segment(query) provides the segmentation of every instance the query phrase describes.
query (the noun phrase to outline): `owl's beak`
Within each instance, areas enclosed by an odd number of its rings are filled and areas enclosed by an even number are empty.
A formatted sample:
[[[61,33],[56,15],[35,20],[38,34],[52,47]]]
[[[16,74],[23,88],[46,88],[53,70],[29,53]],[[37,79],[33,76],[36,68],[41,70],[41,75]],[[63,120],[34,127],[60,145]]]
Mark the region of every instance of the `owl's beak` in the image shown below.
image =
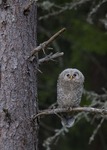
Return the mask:
[[[74,79],[73,78],[72,74],[70,77],[69,75],[70,80]]]

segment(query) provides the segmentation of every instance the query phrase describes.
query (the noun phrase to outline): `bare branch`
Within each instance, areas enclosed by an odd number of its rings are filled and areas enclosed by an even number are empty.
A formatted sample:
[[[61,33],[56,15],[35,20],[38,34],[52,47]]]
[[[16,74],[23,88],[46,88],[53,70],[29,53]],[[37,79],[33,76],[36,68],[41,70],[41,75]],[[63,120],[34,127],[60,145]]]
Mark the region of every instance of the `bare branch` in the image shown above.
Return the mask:
[[[105,102],[107,99],[107,93],[106,93],[99,95],[99,94],[92,91],[88,91],[84,90],[84,94],[88,97],[86,98],[94,99],[98,101],[98,100],[103,101]],[[106,91],[105,90],[105,92],[106,92]]]
[[[101,127],[103,122],[104,122],[104,118],[102,118],[100,122],[97,127],[98,128],[94,128],[96,129],[94,130],[92,135],[91,136],[89,140],[89,144],[91,144],[95,137],[98,131]]]
[[[35,119],[40,116],[46,115],[50,115],[59,113],[74,112],[87,112],[95,114],[99,114],[103,116],[103,115],[107,115],[107,110],[105,109],[101,109],[90,107],[78,107],[76,108],[63,108],[49,109],[44,110],[40,111],[39,112],[38,114],[33,116],[33,119]]]
[[[69,3],[65,3],[64,6],[60,7],[62,6],[56,5],[53,3],[52,2],[52,7],[54,7],[58,6],[56,7],[60,9],[58,11],[54,10],[53,12],[40,17],[39,16],[39,20],[48,19],[50,17],[58,15],[62,13],[67,10],[72,10],[73,8],[77,8],[76,7],[81,5],[89,1],[92,1],[90,0],[79,0],[75,1],[75,0],[74,1]]]
[[[44,27],[40,26],[39,25],[39,29],[42,34],[46,34],[44,35],[48,38],[52,37],[51,36],[50,31],[46,30]],[[55,39],[52,43],[52,46],[56,53],[57,52],[61,52],[61,49],[57,41]],[[62,57],[60,57],[58,61],[59,62],[59,66],[62,67],[63,63]],[[49,49],[49,48],[48,47],[48,49]]]
[[[55,134],[53,136],[49,137],[43,142],[43,146],[46,147],[46,150],[51,150],[50,145],[51,147],[51,145],[55,140],[55,144],[56,143],[60,136],[63,135],[68,132],[68,128],[64,127],[60,128],[62,129],[57,129],[55,130]]]
[[[103,0],[101,1],[93,8],[92,9],[88,15],[87,21],[91,24],[93,23],[92,16],[92,15],[96,13],[101,6],[103,4],[107,2],[107,0]]]
[[[60,57],[64,55],[64,53],[62,52],[60,53],[58,52],[54,54],[50,53],[49,55],[46,55],[46,57],[39,59],[39,64],[44,63],[42,62],[47,62],[56,58]]]
[[[41,50],[45,50],[56,38],[66,30],[66,28],[64,28],[60,30],[56,33],[48,40],[44,42],[35,48],[32,52],[28,59],[30,59],[32,62],[32,57],[38,52]]]

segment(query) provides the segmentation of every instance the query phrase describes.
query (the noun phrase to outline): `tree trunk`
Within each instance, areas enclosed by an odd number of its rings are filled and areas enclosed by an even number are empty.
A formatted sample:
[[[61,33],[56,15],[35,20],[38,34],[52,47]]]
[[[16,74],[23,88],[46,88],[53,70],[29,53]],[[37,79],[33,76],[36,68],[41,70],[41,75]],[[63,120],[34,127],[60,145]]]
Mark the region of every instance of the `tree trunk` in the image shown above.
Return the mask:
[[[37,16],[36,9],[36,3],[31,4],[29,0],[2,0],[0,3],[0,57],[1,69],[0,73],[1,77],[0,94],[0,150],[37,150],[38,142],[38,126],[37,121],[32,121],[31,119],[32,115],[37,113],[38,104],[37,103],[37,59],[35,59],[33,63],[29,62],[27,59],[34,47],[36,47],[36,25],[37,21],[36,16]]]

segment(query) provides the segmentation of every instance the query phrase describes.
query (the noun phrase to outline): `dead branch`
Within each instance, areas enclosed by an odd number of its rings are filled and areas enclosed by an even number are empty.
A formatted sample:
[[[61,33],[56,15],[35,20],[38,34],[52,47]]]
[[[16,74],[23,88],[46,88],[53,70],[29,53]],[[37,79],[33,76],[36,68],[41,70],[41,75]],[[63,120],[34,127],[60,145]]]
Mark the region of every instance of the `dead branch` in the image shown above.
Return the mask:
[[[68,128],[64,127],[60,128],[62,129],[57,129],[55,130],[55,134],[54,135],[49,137],[43,142],[43,146],[46,147],[46,150],[52,150],[50,148],[51,144],[55,141],[56,143],[57,141],[61,135],[63,135],[68,132]]]
[[[91,142],[94,141],[94,139],[96,135],[98,132],[98,131],[101,127],[103,122],[104,122],[104,118],[102,118],[100,122],[93,132],[93,133],[90,138],[89,140],[89,144],[93,143]]]
[[[39,16],[39,20],[48,19],[49,17],[56,16],[64,12],[64,11],[71,10],[78,7],[79,6],[91,0],[81,0],[79,1],[74,1],[69,3],[65,3],[65,5],[64,6],[60,6],[53,3],[51,3],[52,8],[56,7],[60,9],[58,10],[59,11],[55,10],[52,12],[48,14],[44,15],[40,17]],[[41,7],[41,4],[38,5]],[[42,4],[43,4],[43,3],[42,2]]]
[[[92,15],[94,15],[103,4],[107,2],[107,0],[103,0],[101,1],[94,7],[92,9],[88,15],[87,21],[91,24],[93,23],[93,19]]]
[[[32,57],[34,57],[36,53],[40,51],[41,50],[45,50],[56,38],[66,30],[66,28],[64,28],[60,30],[56,33],[50,38],[48,38],[50,39],[42,43],[34,49],[31,53],[31,54],[28,59],[32,61]]]
[[[101,109],[90,107],[78,107],[76,108],[63,108],[49,109],[44,110],[40,111],[39,112],[38,114],[33,116],[33,119],[35,119],[40,116],[47,115],[49,115],[61,113],[72,112],[70,113],[75,112],[87,112],[95,114],[99,114],[103,116],[103,115],[107,115],[107,110],[105,109]]]
[[[62,52],[60,53],[58,52],[54,54],[52,53],[51,52],[48,56],[47,54],[44,58],[39,59],[39,64],[46,62],[47,62],[56,58],[60,57],[64,55],[64,53]]]

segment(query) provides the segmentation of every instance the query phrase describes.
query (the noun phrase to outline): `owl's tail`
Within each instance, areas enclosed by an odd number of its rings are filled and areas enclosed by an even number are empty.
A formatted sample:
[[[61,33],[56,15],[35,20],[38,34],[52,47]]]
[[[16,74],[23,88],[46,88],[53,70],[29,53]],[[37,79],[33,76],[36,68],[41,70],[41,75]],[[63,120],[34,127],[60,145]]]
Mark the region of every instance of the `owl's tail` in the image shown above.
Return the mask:
[[[72,116],[73,117],[69,116],[63,116],[61,119],[62,126],[69,128],[73,126],[75,122],[75,118]]]

